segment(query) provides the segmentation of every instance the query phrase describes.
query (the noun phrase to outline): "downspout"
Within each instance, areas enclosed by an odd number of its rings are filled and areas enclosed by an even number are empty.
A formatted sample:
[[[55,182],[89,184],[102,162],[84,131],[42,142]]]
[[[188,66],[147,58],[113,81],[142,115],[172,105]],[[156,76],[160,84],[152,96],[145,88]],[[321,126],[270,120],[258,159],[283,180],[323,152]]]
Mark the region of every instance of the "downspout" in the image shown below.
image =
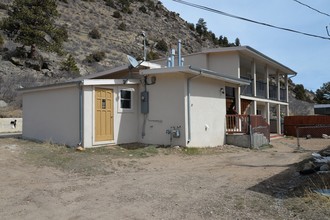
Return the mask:
[[[142,139],[145,137],[146,133],[145,131],[147,118],[147,114],[144,114],[143,121],[142,133],[141,136],[142,134]],[[144,90],[146,93],[147,89],[147,76],[144,76]]]
[[[202,72],[202,70],[199,70],[199,74],[191,77],[187,79],[187,109],[188,113],[187,111],[188,117],[188,137],[187,144],[189,144],[191,140],[191,112],[190,95],[190,82],[191,80],[196,78],[200,76],[201,76]],[[188,67],[191,69],[193,69],[190,66]]]
[[[79,140],[78,147],[82,146],[83,132],[83,124],[82,126],[83,120],[83,89],[82,91],[83,86],[81,85],[83,85],[83,81],[81,81],[81,83],[80,81],[78,85],[79,87]]]

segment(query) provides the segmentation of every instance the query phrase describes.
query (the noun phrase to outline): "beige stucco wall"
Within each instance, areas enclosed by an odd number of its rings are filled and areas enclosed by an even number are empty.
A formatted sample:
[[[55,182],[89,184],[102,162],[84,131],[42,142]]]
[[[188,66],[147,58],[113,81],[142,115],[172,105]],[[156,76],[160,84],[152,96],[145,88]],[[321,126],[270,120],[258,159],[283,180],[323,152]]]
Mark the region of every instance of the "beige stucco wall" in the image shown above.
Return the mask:
[[[175,73],[173,74],[169,74],[157,75],[156,84],[147,86],[147,91],[149,91],[149,114],[146,115],[140,114],[140,127],[139,138],[141,143],[171,145],[185,145],[185,123],[184,119],[185,111],[185,82],[186,81],[184,75],[179,73]],[[172,126],[180,126],[181,138],[173,138],[171,143],[169,134],[166,134],[166,130],[171,129]],[[141,86],[141,91],[145,89]],[[144,137],[142,137],[142,133],[145,133]]]
[[[191,90],[191,140],[188,146],[195,147],[212,147],[222,145],[224,144],[225,128],[226,100],[225,95],[220,92],[220,88],[225,88],[224,82],[203,77],[199,77],[191,80],[190,92]]]
[[[23,94],[23,137],[26,138],[52,142],[72,146],[79,144],[79,91],[78,86],[75,85],[70,87],[52,89],[40,91],[28,92]]]
[[[236,52],[229,52],[227,53],[219,53],[209,54],[208,65],[208,69],[215,71],[219,73],[234,77],[239,77],[239,69],[240,65],[239,56]]]
[[[210,147],[222,145],[224,144],[226,106],[225,95],[220,92],[220,88],[225,88],[224,82],[203,77],[196,77],[190,81],[190,89],[191,139],[188,144],[188,109],[187,104],[188,100],[187,85],[187,79],[193,76],[180,73],[157,75],[156,85],[146,86],[149,92],[150,104],[150,111],[145,120],[142,113],[140,117],[140,142],[151,144],[176,145],[192,147]],[[170,138],[170,135],[165,132],[169,130],[173,127],[177,128],[179,125],[181,134],[180,138]],[[142,133],[146,134],[142,139]]]
[[[137,85],[113,85],[111,86],[85,86],[84,89],[84,115],[83,113],[84,133],[83,144],[85,148],[107,144],[117,144],[137,142],[138,140],[138,123],[139,103],[139,89]],[[102,88],[113,89],[114,99],[114,140],[105,142],[95,142],[94,117],[94,110],[95,104],[94,99],[95,95],[94,94],[95,88]],[[132,91],[133,99],[133,106],[132,110],[128,111],[122,111],[119,107],[119,93],[120,89],[129,89]]]
[[[205,54],[195,54],[193,55],[188,55],[184,57],[184,66],[186,66],[190,65],[197,68],[201,68],[206,69],[208,68],[207,57],[209,55]]]

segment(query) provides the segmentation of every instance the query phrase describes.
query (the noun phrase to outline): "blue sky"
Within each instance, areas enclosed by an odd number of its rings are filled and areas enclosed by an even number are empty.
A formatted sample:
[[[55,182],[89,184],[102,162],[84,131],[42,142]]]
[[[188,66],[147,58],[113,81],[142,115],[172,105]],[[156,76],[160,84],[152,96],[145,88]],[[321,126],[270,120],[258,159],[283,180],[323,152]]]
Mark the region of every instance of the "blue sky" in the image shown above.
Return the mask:
[[[188,22],[196,24],[200,17],[206,21],[208,29],[212,31],[218,37],[221,35],[226,36],[230,42],[234,42],[238,36],[242,45],[247,45],[252,47],[292,69],[299,74],[292,79],[296,84],[303,84],[306,89],[314,91],[319,88],[325,83],[330,81],[330,40],[326,40],[315,38],[271,28],[228,17],[181,4],[172,0],[160,0],[169,10],[179,13],[182,18]],[[330,32],[330,17],[319,13],[308,8],[300,4],[293,0],[185,0],[185,1],[205,6],[238,16],[286,28],[330,38],[327,33],[326,26],[329,26]],[[330,14],[330,4],[329,0],[299,0],[304,3],[324,13]]]

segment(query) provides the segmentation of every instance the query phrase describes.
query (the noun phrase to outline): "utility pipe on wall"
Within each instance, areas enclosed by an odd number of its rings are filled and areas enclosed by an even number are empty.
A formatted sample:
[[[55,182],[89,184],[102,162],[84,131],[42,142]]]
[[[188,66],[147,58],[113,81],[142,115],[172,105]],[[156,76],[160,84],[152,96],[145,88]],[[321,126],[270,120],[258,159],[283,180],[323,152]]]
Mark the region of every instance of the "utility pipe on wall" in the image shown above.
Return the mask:
[[[81,81],[81,83],[80,81],[78,85],[79,87],[79,141],[78,146],[82,146],[83,138],[83,88],[82,84],[83,86],[83,81]]]
[[[190,84],[191,80],[196,78],[200,76],[201,76],[202,72],[202,70],[200,70],[199,74],[191,77],[187,79],[187,109],[188,113],[187,111],[188,117],[188,137],[187,144],[189,144],[191,140],[191,112],[190,91]]]

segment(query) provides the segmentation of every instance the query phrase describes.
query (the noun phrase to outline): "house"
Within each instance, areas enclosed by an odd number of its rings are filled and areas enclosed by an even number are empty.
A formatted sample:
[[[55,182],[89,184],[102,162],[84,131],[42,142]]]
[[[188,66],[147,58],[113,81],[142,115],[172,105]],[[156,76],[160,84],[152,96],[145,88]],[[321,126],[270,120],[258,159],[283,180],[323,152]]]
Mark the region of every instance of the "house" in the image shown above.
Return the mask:
[[[127,65],[110,70],[85,76],[66,83],[23,89],[21,90],[23,99],[23,138],[47,141],[74,146],[80,145],[87,148],[108,144],[117,144],[138,142],[151,144],[168,145],[177,145],[191,147],[216,146],[223,145],[226,140],[226,116],[228,108],[235,106],[238,114],[260,114],[270,123],[274,116],[277,133],[281,132],[280,120],[282,113],[287,114],[288,110],[288,76],[297,74],[290,69],[250,47],[236,47],[232,48],[219,48],[181,57],[180,52],[175,62],[173,51],[169,60],[158,60],[152,63],[144,61],[138,65]]]
[[[315,104],[314,107],[314,113],[318,115],[329,115],[330,117],[330,104]]]

